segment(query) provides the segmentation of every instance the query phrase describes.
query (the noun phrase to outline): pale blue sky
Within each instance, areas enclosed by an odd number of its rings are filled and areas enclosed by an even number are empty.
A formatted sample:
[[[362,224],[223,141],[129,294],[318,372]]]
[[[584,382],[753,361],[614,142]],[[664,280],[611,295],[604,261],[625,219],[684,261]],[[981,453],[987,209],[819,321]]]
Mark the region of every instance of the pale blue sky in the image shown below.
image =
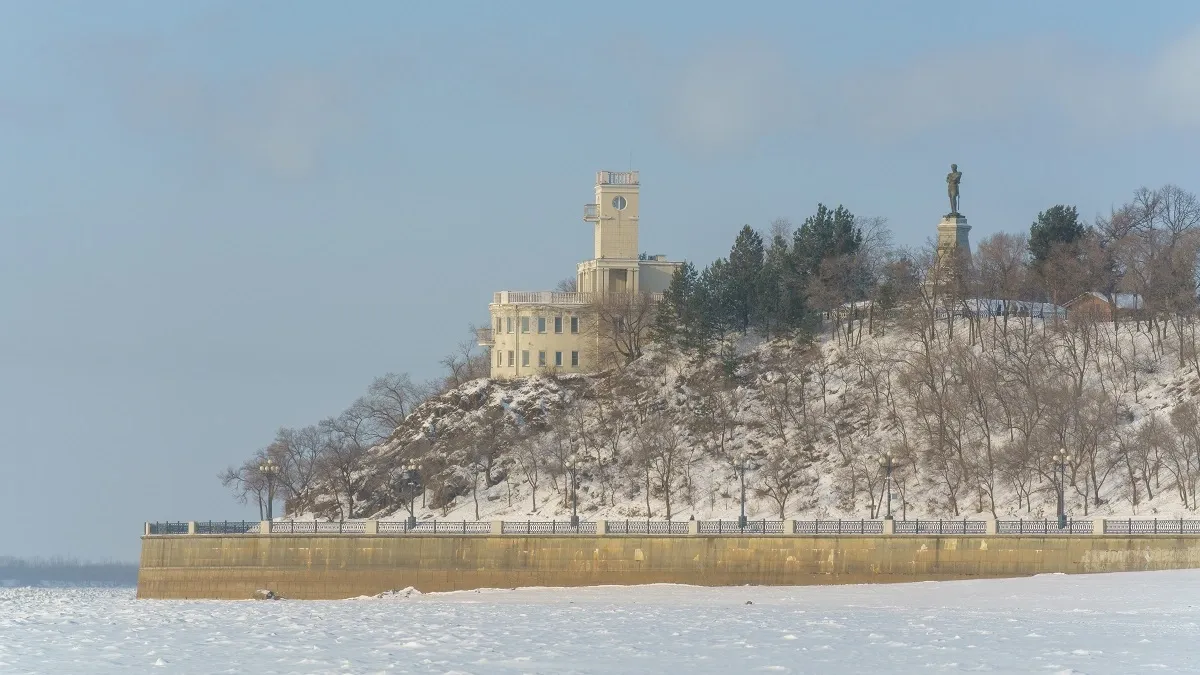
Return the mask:
[[[764,227],[777,216],[800,222],[821,201],[888,218],[900,244],[921,244],[946,208],[943,177],[952,161],[963,170],[962,206],[979,238],[999,229],[1025,229],[1038,210],[1065,201],[1091,218],[1145,183],[1200,189],[1200,2],[1130,2],[548,3],[0,1],[0,444],[0,554],[135,558],[142,520],[257,517],[231,500],[214,475],[270,440],[279,425],[303,425],[339,411],[381,373],[403,370],[427,379],[471,322],[484,321],[491,291],[547,289],[590,254],[589,226],[579,219],[596,169],[641,169],[643,250],[704,262],[725,253],[741,223]]]

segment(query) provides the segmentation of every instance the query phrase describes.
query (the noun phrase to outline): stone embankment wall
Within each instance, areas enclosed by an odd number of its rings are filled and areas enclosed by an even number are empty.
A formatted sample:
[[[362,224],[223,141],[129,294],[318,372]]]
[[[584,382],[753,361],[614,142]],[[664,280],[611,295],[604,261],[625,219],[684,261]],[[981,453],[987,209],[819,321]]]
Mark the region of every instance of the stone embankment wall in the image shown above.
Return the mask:
[[[529,586],[671,583],[702,585],[791,585],[869,583],[1021,576],[1045,573],[1081,573],[1200,568],[1200,537],[1159,535],[1131,536],[994,535],[978,536],[593,536],[383,535],[240,535],[144,536],[138,582],[139,598],[248,599],[264,588],[286,599],[335,599],[368,595],[410,586],[424,592]]]

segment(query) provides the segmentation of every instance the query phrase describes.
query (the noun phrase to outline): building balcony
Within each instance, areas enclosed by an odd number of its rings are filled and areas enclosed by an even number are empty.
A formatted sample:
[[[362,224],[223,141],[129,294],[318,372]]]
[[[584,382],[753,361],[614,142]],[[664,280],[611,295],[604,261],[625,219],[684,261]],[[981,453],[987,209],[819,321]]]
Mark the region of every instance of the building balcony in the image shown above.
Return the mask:
[[[494,332],[492,328],[477,328],[476,331],[478,345],[484,347],[489,347],[494,345]]]
[[[545,291],[535,292],[502,291],[494,293],[493,304],[504,305],[536,305],[559,306],[583,306],[594,303],[600,294],[585,292],[567,292]],[[663,293],[649,293],[652,302],[662,301]],[[479,329],[486,330],[490,333],[491,329]]]
[[[597,222],[599,219],[599,213],[598,204],[584,204],[584,211],[583,220],[587,222]]]
[[[536,292],[502,291],[494,293],[493,304],[501,304],[508,305],[512,304],[547,305],[586,305],[592,301],[592,293],[544,291]]]
[[[618,172],[610,171],[598,171],[596,175],[596,185],[639,185],[639,171]]]

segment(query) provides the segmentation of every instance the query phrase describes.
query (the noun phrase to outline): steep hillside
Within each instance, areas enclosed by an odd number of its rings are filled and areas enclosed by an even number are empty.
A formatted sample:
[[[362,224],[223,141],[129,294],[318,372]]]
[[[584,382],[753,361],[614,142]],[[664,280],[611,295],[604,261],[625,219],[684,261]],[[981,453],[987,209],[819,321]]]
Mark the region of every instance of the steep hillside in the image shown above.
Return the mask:
[[[740,507],[738,467],[745,453],[746,511],[751,518],[878,518],[885,495],[881,457],[890,453],[895,467],[892,507],[898,518],[1054,517],[1059,476],[1065,473],[1065,494],[1069,513],[1170,517],[1195,513],[1200,454],[1195,397],[1199,391],[1193,324],[1094,323],[1012,316],[947,320],[910,319],[834,329],[813,344],[743,338],[728,341],[718,355],[697,359],[654,349],[621,371],[592,376],[537,376],[509,382],[478,380],[425,402],[386,441],[370,450],[354,516],[407,517],[399,475],[409,464],[419,467],[425,490],[415,501],[419,519],[563,519],[571,513],[569,477],[574,454],[580,515],[586,519],[736,518]],[[334,515],[346,497],[329,489],[300,515]],[[1072,456],[1061,468],[1052,457],[1063,448]]]

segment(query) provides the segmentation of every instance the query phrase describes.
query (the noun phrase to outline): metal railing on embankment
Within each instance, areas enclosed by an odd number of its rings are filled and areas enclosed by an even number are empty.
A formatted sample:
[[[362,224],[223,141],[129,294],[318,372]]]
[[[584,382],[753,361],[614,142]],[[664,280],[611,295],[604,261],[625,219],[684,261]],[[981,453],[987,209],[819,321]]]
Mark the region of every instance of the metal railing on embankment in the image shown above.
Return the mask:
[[[502,535],[514,536],[557,535],[632,536],[918,536],[965,536],[992,535],[1009,536],[1124,535],[1200,535],[1200,520],[1174,519],[1126,519],[1069,520],[1062,529],[1056,520],[764,520],[749,520],[743,525],[735,520],[690,520],[686,521],[614,520],[579,521],[575,526],[568,521],[423,521],[411,525],[409,521],[371,520],[322,521],[315,520],[237,521],[169,521],[145,523],[144,535],[288,535],[292,534],[347,535]]]

